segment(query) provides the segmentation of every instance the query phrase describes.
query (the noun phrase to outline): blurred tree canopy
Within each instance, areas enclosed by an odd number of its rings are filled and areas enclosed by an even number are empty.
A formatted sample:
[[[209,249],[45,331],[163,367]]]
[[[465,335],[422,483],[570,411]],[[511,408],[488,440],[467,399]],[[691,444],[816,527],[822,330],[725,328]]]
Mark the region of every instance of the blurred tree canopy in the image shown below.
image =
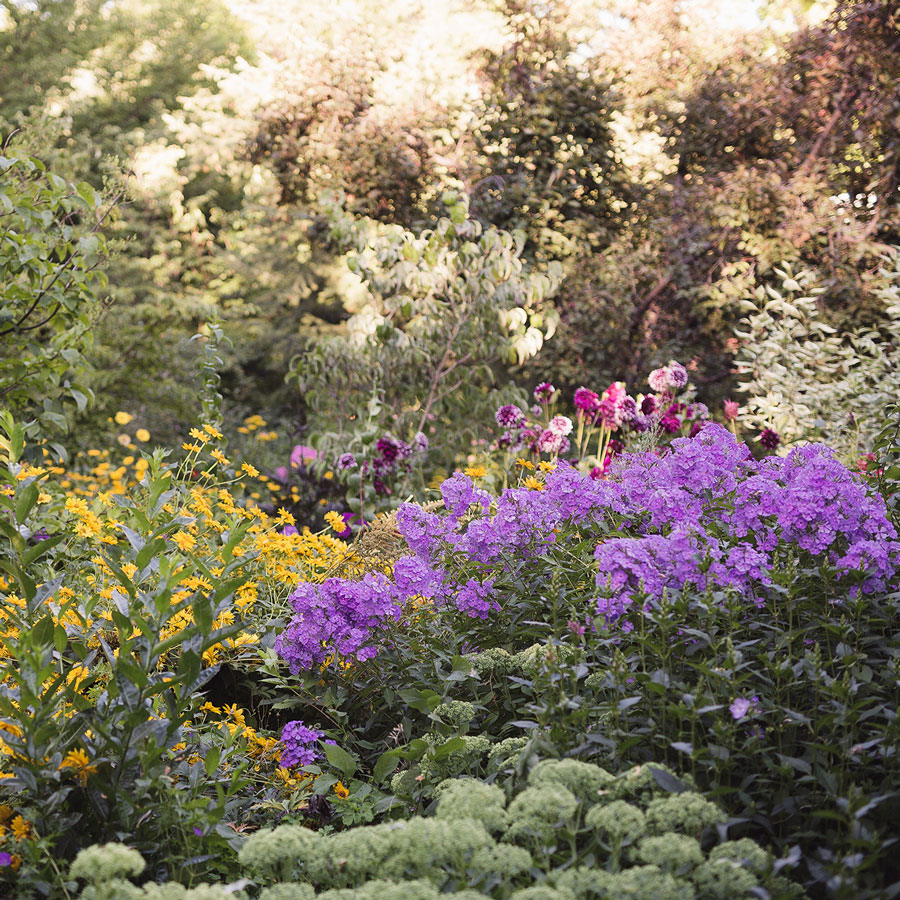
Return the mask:
[[[537,273],[561,262],[565,278],[552,300],[560,325],[538,354],[509,372],[523,383],[547,376],[564,388],[641,375],[672,355],[693,362],[694,380],[723,396],[732,390],[741,298],[781,283],[776,267],[816,268],[823,321],[840,328],[879,328],[884,308],[869,288],[886,246],[900,241],[900,14],[894,0],[772,0],[762,5],[746,0],[483,0],[437,4],[416,0],[353,0],[326,8],[309,0],[150,0],[33,0],[0,0],[0,133],[16,152],[40,159],[68,181],[127,195],[105,226],[112,254],[89,352],[97,407],[83,422],[86,435],[116,408],[138,411],[162,438],[192,416],[197,390],[191,334],[216,315],[232,340],[222,386],[235,415],[267,408],[304,427],[304,402],[286,377],[294,358],[347,331],[347,322],[373,299],[329,237],[324,192],[342,191],[348,213],[419,232],[436,226],[445,189],[468,193],[471,214],[485,228],[524,232],[523,260]]]

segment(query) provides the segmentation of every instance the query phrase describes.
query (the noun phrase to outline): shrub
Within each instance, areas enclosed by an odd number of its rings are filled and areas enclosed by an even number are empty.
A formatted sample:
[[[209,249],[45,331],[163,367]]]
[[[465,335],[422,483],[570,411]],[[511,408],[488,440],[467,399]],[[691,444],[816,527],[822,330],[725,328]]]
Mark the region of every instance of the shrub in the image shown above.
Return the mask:
[[[470,734],[504,736],[529,729],[513,770],[533,755],[596,754],[618,762],[684,761],[700,789],[714,793],[749,834],[785,848],[799,841],[810,882],[833,880],[849,895],[876,896],[893,872],[887,852],[896,781],[890,763],[899,739],[892,707],[898,645],[890,623],[895,614],[898,541],[882,500],[820,444],[758,461],[723,428],[709,424],[694,438],[674,440],[667,452],[623,455],[606,480],[591,480],[563,463],[495,496],[459,473],[442,485],[444,513],[409,504],[397,511],[397,526],[414,555],[400,560],[376,586],[386,611],[364,622],[368,660],[355,662],[331,698],[369,698],[340,708],[357,723],[356,744],[364,754],[402,720],[402,733],[412,739],[411,714],[433,721],[429,731],[394,756],[411,760],[410,770],[395,777],[393,789],[410,802],[424,803],[457,755],[475,748]],[[451,700],[470,701],[477,715],[463,726],[446,724],[434,711]],[[488,775],[487,749],[458,760],[460,774]],[[364,582],[329,586],[328,591],[368,591]],[[305,628],[305,614],[299,609],[292,629]],[[285,653],[295,631],[287,630],[280,645]],[[329,592],[307,585],[325,603]]]

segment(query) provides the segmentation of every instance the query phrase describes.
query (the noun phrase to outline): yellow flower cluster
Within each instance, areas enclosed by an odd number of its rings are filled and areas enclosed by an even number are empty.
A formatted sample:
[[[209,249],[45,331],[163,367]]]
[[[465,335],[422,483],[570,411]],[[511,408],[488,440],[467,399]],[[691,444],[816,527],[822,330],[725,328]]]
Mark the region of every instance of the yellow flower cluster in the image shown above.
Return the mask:
[[[268,514],[260,504],[256,485],[272,483],[248,462],[234,467],[218,444],[224,438],[220,429],[208,424],[190,431],[190,448],[179,466],[167,466],[159,455],[142,456],[134,439],[123,431],[113,449],[90,450],[74,458],[66,468],[45,453],[44,465],[9,464],[16,484],[3,490],[10,496],[33,483],[39,485],[39,498],[28,521],[30,530],[67,535],[65,583],[44,601],[53,624],[62,626],[71,639],[85,635],[88,646],[99,647],[101,640],[118,656],[120,639],[114,620],[115,608],[136,592],[154,595],[166,570],[176,585],[169,602],[175,607],[157,636],[160,643],[172,639],[172,648],[160,663],[168,668],[177,649],[179,633],[195,624],[194,598],[214,595],[220,576],[245,580],[237,586],[229,609],[219,610],[211,628],[232,628],[232,635],[203,652],[203,666],[239,660],[248,665],[260,658],[258,626],[267,620],[261,602],[282,608],[291,587],[302,581],[322,581],[335,566],[347,560],[349,547],[335,536],[296,527],[293,516],[284,509]],[[227,707],[220,727],[239,732],[248,754],[274,770],[276,740],[250,729],[239,710]],[[26,607],[9,577],[0,577],[0,659],[10,656],[8,643],[18,637],[17,621]],[[110,674],[103,663],[90,671],[64,654],[69,669],[54,690],[61,697],[74,690],[87,702]],[[85,787],[96,770],[86,749],[71,749],[58,765],[62,775]],[[163,567],[108,555],[116,544],[128,551],[128,542],[136,536],[149,545],[153,539],[159,544],[153,555],[167,559]],[[150,486],[154,479],[166,482],[159,509],[149,526],[135,511],[148,509]],[[169,522],[162,539],[150,537],[160,521]],[[0,738],[0,769],[12,749]],[[124,429],[134,418],[123,411],[114,420]],[[266,425],[258,416],[246,423],[254,431]],[[138,428],[135,439],[145,444],[150,434]],[[59,715],[70,717],[76,708],[64,705]]]

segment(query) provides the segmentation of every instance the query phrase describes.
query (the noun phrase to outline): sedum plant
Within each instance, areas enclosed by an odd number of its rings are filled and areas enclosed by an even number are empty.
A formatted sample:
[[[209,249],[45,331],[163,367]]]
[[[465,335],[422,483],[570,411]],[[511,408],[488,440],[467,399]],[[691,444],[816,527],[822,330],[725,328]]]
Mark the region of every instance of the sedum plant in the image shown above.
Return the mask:
[[[508,792],[475,779],[453,779],[438,785],[438,800],[425,815],[404,815],[392,821],[328,834],[286,824],[254,833],[240,850],[239,860],[251,882],[244,882],[248,894],[266,900],[436,900],[445,897],[468,900],[608,900],[652,897],[664,900],[718,900],[766,896],[778,900],[802,896],[798,887],[779,875],[773,857],[751,840],[725,840],[725,813],[664,767],[644,766],[614,776],[594,764],[571,759],[539,764]],[[155,884],[122,897],[155,899]],[[94,848],[86,852],[110,853],[111,848]],[[88,885],[81,900],[95,897]],[[89,876],[76,859],[77,874]],[[603,789],[585,791],[585,786],[601,784]]]

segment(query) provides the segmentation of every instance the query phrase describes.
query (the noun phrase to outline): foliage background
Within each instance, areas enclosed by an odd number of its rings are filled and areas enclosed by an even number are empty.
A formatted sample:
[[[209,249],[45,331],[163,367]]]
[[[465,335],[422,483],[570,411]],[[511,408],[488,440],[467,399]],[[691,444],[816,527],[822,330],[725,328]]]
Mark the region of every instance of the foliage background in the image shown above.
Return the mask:
[[[897,12],[888,0],[749,3],[588,0],[490,0],[464,4],[347,2],[325,12],[320,4],[165,0],[108,4],[45,0],[26,6],[5,0],[0,19],[0,134],[66,178],[102,189],[125,177],[128,193],[106,231],[113,254],[91,354],[96,405],[79,415],[78,440],[106,432],[111,411],[132,408],[159,438],[177,437],[196,400],[190,336],[215,314],[232,340],[222,387],[234,417],[263,410],[302,434],[308,413],[303,394],[286,375],[293,359],[315,347],[323,336],[340,336],[367,294],[323,229],[322,190],[343,190],[348,212],[419,231],[436,221],[444,188],[464,189],[481,224],[526,232],[524,259],[539,269],[558,260],[567,276],[551,302],[559,326],[538,354],[509,373],[523,385],[550,375],[566,388],[624,377],[634,382],[649,368],[674,356],[694,361],[694,380],[713,398],[734,393],[741,300],[781,283],[778,267],[815,268],[824,290],[816,305],[825,325],[880,330],[886,318],[872,278],[887,247],[897,243],[900,152],[896,129],[900,76]]]

